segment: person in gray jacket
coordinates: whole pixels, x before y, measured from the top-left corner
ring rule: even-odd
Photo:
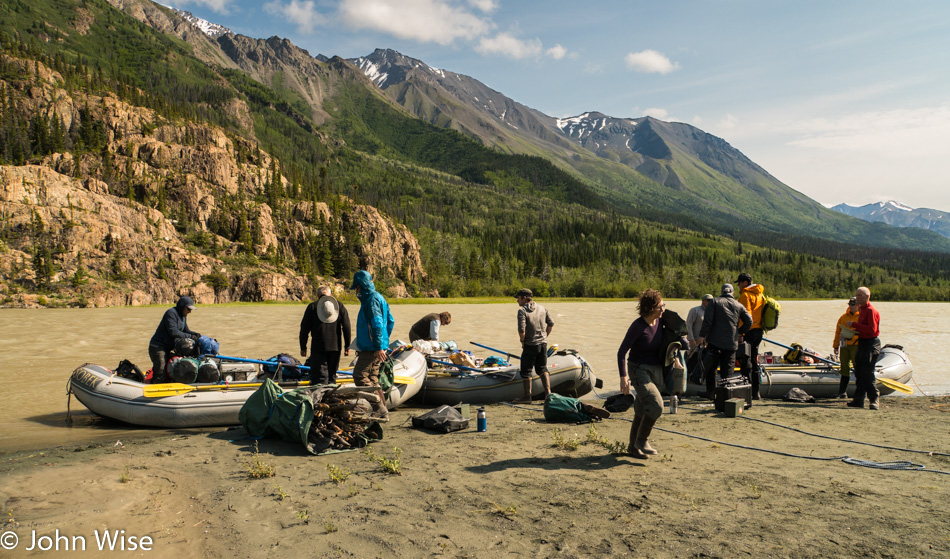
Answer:
[[[523,348],[521,359],[520,373],[523,380],[524,396],[516,403],[528,403],[532,402],[531,377],[533,368],[540,378],[544,389],[545,398],[551,393],[550,377],[547,368],[547,337],[552,331],[554,323],[546,309],[533,301],[533,292],[529,289],[523,288],[515,295],[519,306],[517,317],[519,337]]]
[[[721,287],[721,296],[713,299],[706,308],[700,333],[699,345],[706,344],[707,352],[703,365],[706,375],[706,392],[697,394],[701,397],[713,399],[717,383],[716,368],[722,378],[733,376],[735,369],[735,358],[740,336],[748,331],[752,324],[752,318],[747,309],[735,299],[733,286],[727,283]]]

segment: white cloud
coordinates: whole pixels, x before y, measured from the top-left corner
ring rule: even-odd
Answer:
[[[310,33],[318,26],[326,23],[327,18],[316,10],[312,0],[306,0],[302,2],[298,0],[291,0],[290,4],[284,5],[279,0],[275,0],[264,5],[265,11],[271,14],[285,17],[289,23],[295,24],[299,33]]]
[[[667,110],[662,108],[649,108],[642,111],[643,115],[652,117],[661,120],[668,120],[669,114]]]
[[[195,5],[207,7],[216,13],[222,14],[226,14],[230,13],[230,6],[234,0],[176,0],[176,4],[184,8],[190,5]]]
[[[517,59],[522,59],[540,56],[542,49],[541,41],[537,39],[531,40],[525,40],[519,39],[507,33],[500,33],[493,37],[482,37],[474,50],[482,54],[498,54]]]
[[[448,45],[459,39],[474,39],[489,33],[494,26],[491,22],[444,0],[343,0],[340,5],[339,12],[344,22],[356,29],[370,29],[390,34],[398,38]],[[491,5],[487,0],[478,0],[479,7]]]
[[[495,0],[469,0],[469,4],[470,4],[483,12],[489,13],[497,9],[498,5]]]
[[[556,44],[556,45],[546,50],[546,54],[552,58],[556,60],[560,60],[564,58],[567,54],[567,49],[560,44]]]
[[[716,125],[716,129],[730,130],[734,130],[738,126],[739,122],[738,118],[731,114],[726,114]]]
[[[668,57],[661,53],[651,49],[638,52],[626,54],[625,60],[627,67],[633,70],[646,73],[652,73],[667,74],[679,68],[678,64],[671,61]]]

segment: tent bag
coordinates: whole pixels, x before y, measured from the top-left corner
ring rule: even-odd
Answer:
[[[591,421],[594,418],[586,412],[579,399],[558,395],[560,394],[552,393],[545,398],[544,407],[544,416],[546,421],[553,422],[574,423]]]
[[[416,428],[429,430],[441,433],[447,433],[468,428],[469,424],[469,419],[463,418],[460,412],[453,407],[447,405],[443,405],[417,417],[412,417],[412,426]]]

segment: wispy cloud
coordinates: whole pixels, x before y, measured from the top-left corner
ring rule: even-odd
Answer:
[[[556,60],[561,60],[566,56],[568,52],[566,48],[559,44],[558,44],[546,50],[546,54],[550,57]]]
[[[789,131],[797,138],[790,141],[788,145],[830,151],[900,154],[906,157],[944,157],[950,141],[950,104],[937,107],[866,112],[834,117],[817,118],[799,121],[790,126]]]
[[[673,62],[665,55],[657,51],[650,49],[638,52],[626,54],[625,60],[627,67],[638,72],[651,73],[667,74],[679,68],[678,64]]]
[[[516,59],[532,58],[540,56],[542,49],[541,41],[536,39],[532,40],[523,40],[515,37],[507,33],[500,33],[492,37],[482,37],[475,48],[476,51],[482,54],[497,54]]]
[[[482,11],[482,12],[489,13],[493,11],[498,8],[498,3],[494,0],[469,0],[469,4]]]
[[[490,20],[481,17],[462,7],[440,0],[342,0],[339,9],[339,14],[345,23],[355,29],[369,29],[386,33],[399,38],[448,45],[459,39],[471,40],[486,35],[495,27]],[[487,6],[493,3],[482,0],[477,4]]]
[[[264,10],[271,14],[284,17],[291,23],[295,25],[299,33],[310,33],[318,26],[325,24],[327,21],[327,17],[317,11],[312,0],[301,1],[297,0],[292,0],[286,5],[279,0],[275,0],[264,5]]]
[[[644,116],[649,116],[661,120],[668,120],[669,116],[669,112],[665,109],[661,108],[648,108],[642,111]]]

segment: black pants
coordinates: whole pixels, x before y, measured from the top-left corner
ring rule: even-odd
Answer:
[[[732,349],[728,350],[715,347],[716,346],[707,345],[705,358],[703,362],[703,367],[705,371],[707,394],[713,394],[717,385],[717,368],[721,379],[735,375],[735,358],[736,350]]]
[[[764,333],[762,329],[757,328],[749,331],[744,335],[744,341],[750,345],[750,358],[748,363],[743,363],[740,373],[748,379],[752,386],[753,392],[757,391],[760,381],[760,367],[758,361],[759,347],[762,341]]]
[[[856,388],[853,401],[863,404],[866,395],[870,403],[876,403],[879,394],[875,384],[874,372],[876,363],[881,351],[881,346],[879,338],[859,338],[857,353],[854,363],[855,381]]]
[[[307,364],[310,368],[310,377],[311,385],[322,384],[336,384],[336,374],[339,368],[339,364],[341,356],[341,351],[332,351],[330,352],[313,352],[312,356],[308,359]]]
[[[149,345],[148,350],[149,356],[152,362],[152,376],[151,383],[158,383],[165,382],[167,379],[165,372],[165,366],[169,352],[157,346]]]
[[[547,367],[547,343],[534,346],[532,345],[524,345],[521,359],[520,374],[523,379],[531,378],[532,372],[532,367],[539,376],[548,372]]]

